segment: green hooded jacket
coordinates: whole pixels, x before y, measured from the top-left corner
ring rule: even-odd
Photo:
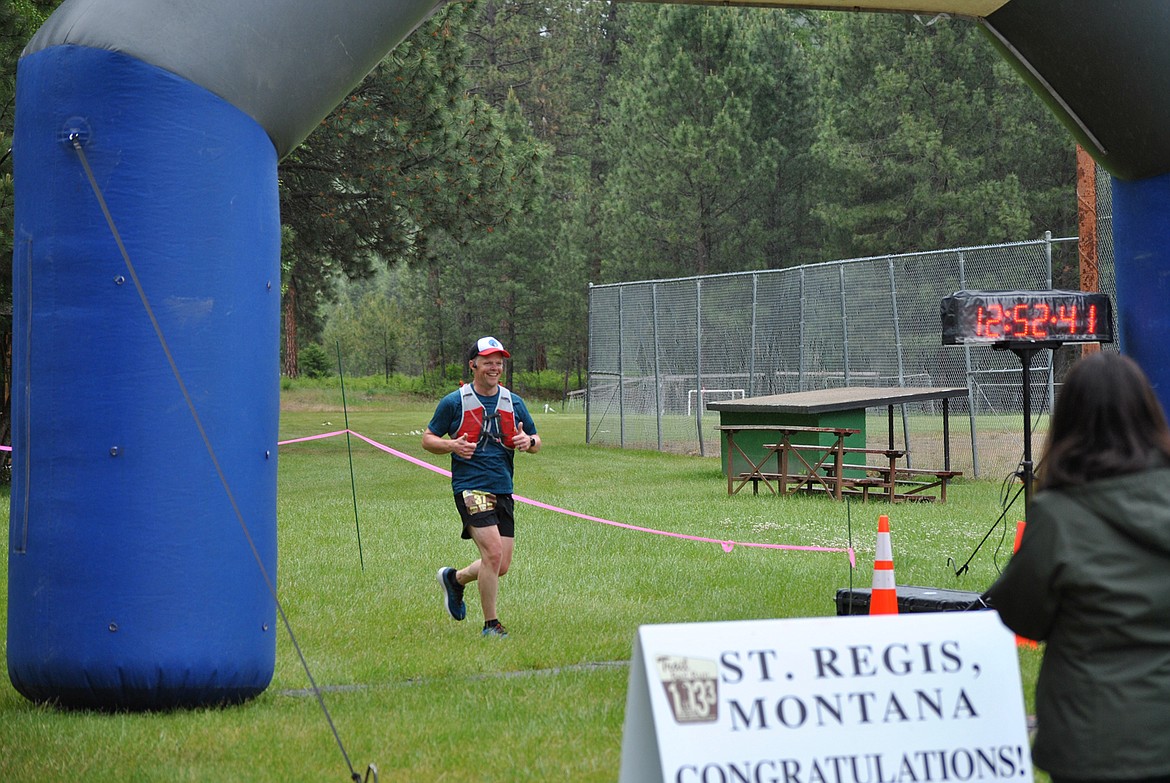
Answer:
[[[1033,763],[1056,777],[1090,780],[1123,780],[1170,775],[1170,468],[1159,468],[1039,493],[1033,498],[1019,549],[986,596],[1008,627],[1023,637],[1047,642],[1036,688],[1037,731],[1033,747]]]

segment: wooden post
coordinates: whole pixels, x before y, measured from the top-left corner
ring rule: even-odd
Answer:
[[[1096,163],[1083,147],[1077,144],[1077,154],[1076,158],[1079,252],[1080,290],[1094,292],[1099,291],[1097,225],[1096,180]],[[1086,344],[1082,346],[1082,356],[1100,350],[1099,344]]]

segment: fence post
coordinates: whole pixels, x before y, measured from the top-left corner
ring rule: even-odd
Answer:
[[[896,352],[898,368],[898,387],[904,387],[905,381],[903,355],[897,298],[897,290],[894,266],[892,257],[887,257],[888,269]],[[913,468],[910,450],[910,442],[906,406],[903,404],[899,406],[902,420],[904,444],[906,445],[906,468]]]
[[[1048,369],[1048,380],[1047,384],[1048,400],[1048,408],[1050,415],[1055,410],[1054,365],[1055,349],[1047,351]],[[1044,234],[1047,281],[1047,289],[1053,289],[1052,272],[1052,234],[1050,230],[1046,230]]]
[[[700,456],[705,456],[702,422],[702,392],[703,388],[702,373],[702,308],[701,299],[702,281],[697,279],[696,284],[696,385],[697,393],[696,424]]]
[[[754,390],[755,366],[757,332],[757,321],[758,287],[759,273],[752,273],[751,337],[749,347],[749,374],[747,388],[747,397],[755,397]]]
[[[963,347],[964,352],[966,383],[968,390],[969,423],[972,452],[973,471],[974,477],[979,478],[979,460],[978,453],[975,405],[976,399],[972,386],[973,380],[973,375],[971,363],[971,347],[965,343]],[[958,250],[959,280],[960,290],[966,290],[965,265],[965,254]]]
[[[898,386],[904,386],[905,380],[903,353],[903,347],[901,337],[896,280],[893,258],[887,257],[893,320],[895,335],[895,341],[898,369]]]
[[[625,443],[624,389],[624,338],[623,323],[624,319],[623,298],[624,286],[618,288],[618,383],[617,388],[619,407],[619,447],[624,449]]]
[[[806,272],[803,264],[800,268],[800,293],[799,302],[800,306],[799,319],[798,373],[798,391],[805,391],[805,374],[806,370],[805,361],[806,327]]]
[[[588,380],[584,396],[585,416],[585,443],[589,444],[591,440],[591,406],[590,401],[592,382],[592,367],[591,360],[594,353],[592,347],[594,332],[594,322],[592,317],[593,307],[593,289],[594,285],[591,281],[588,285],[587,308],[587,347],[586,364]]]
[[[841,263],[838,267],[839,275],[839,288],[841,316],[843,362],[843,372],[844,384],[847,388],[850,384],[850,367],[848,321],[846,296],[845,265]]]
[[[660,371],[660,358],[658,332],[658,316],[657,297],[658,283],[651,283],[652,301],[652,330],[654,357],[654,377],[657,442],[659,451],[663,451],[662,413],[662,398],[663,392]]]

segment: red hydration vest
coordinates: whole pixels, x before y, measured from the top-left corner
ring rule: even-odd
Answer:
[[[484,406],[475,393],[471,383],[466,383],[460,389],[462,408],[462,419],[455,437],[466,436],[468,440],[478,443],[483,428],[484,418]],[[517,433],[511,392],[502,386],[498,386],[498,396],[496,412],[499,418],[499,433],[502,445],[507,448],[515,448],[512,444],[513,438]]]

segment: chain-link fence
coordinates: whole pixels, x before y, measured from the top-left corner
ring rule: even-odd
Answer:
[[[1016,470],[1023,452],[1023,367],[1015,353],[984,346],[941,346],[940,299],[958,290],[1038,290],[1054,288],[1053,269],[1070,270],[1075,278],[1054,287],[1076,288],[1077,239],[1046,237],[1042,240],[841,261],[777,270],[594,286],[590,288],[587,442],[713,456],[719,455],[718,413],[705,409],[714,401],[844,386],[966,386],[969,395],[951,400],[951,466],[970,475],[999,478]],[[922,465],[941,465],[943,451],[940,403],[902,406],[902,446]],[[1033,441],[1038,446],[1060,377],[1081,349],[1073,346],[1056,351],[1039,351],[1030,367]],[[1101,176],[1098,197],[1100,290],[1114,296],[1108,176]],[[868,431],[886,431],[876,420]],[[869,411],[884,421],[885,410]]]

